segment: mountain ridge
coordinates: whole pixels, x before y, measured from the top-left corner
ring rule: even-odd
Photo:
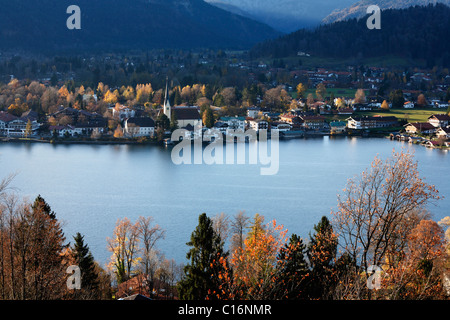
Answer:
[[[322,24],[323,23],[327,24],[335,22],[342,21],[354,18],[361,18],[365,16],[367,8],[371,5],[375,5],[379,6],[381,10],[392,9],[403,9],[414,6],[425,6],[430,4],[434,4],[441,3],[450,6],[450,0],[384,0],[361,0],[346,8],[339,10],[335,10],[322,20]]]
[[[247,49],[259,41],[279,36],[281,33],[262,23],[226,11],[199,0],[98,0],[94,1],[84,0],[42,0],[38,2],[31,0],[0,0],[1,9],[0,14],[0,50],[21,49],[42,52],[63,51],[67,52],[82,51],[97,51],[166,48],[188,49],[201,47],[218,48]],[[71,5],[78,5],[81,10],[81,30],[67,30],[66,21],[70,16],[65,10]]]

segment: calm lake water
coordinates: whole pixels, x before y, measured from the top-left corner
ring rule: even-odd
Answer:
[[[275,219],[292,233],[296,233],[305,238],[323,215],[329,216],[332,209],[336,209],[337,195],[345,186],[348,179],[368,168],[376,155],[385,158],[391,155],[393,149],[413,151],[418,162],[420,173],[427,183],[435,185],[445,199],[430,207],[434,220],[438,221],[450,213],[450,183],[448,177],[450,166],[450,153],[381,138],[333,138],[325,137],[321,138],[280,141],[280,164],[278,174],[271,176],[260,176],[261,165],[176,165],[172,163],[170,149],[154,146],[106,145],[66,145],[6,143],[0,144],[0,158],[1,178],[13,172],[18,174],[13,183],[20,195],[33,200],[40,193],[64,223],[64,231],[68,242],[77,231],[83,234],[96,259],[103,264],[109,260],[110,253],[107,249],[106,237],[111,236],[117,219],[127,217],[134,222],[139,215],[152,216],[158,224],[166,230],[166,238],[157,245],[168,259],[173,258],[178,262],[184,262],[187,249],[186,243],[197,224],[199,214],[205,212],[211,217],[222,212],[231,216],[242,210],[252,217],[256,212],[265,216],[267,221]]]

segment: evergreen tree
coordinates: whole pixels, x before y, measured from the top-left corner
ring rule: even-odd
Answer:
[[[212,220],[204,213],[199,216],[199,223],[191,236],[191,240],[186,245],[192,247],[187,254],[187,258],[190,262],[184,269],[184,276],[178,285],[178,290],[180,299],[193,300],[204,300],[210,292],[218,291],[219,284],[213,275],[218,273],[213,266],[213,262],[218,259],[227,255],[223,251],[223,244],[221,238],[214,230]]]
[[[75,242],[72,248],[72,254],[76,264],[80,268],[81,274],[81,288],[84,292],[89,293],[91,297],[99,297],[99,281],[95,263],[93,256],[87,244],[84,243],[84,236],[78,233],[73,237]]]
[[[32,206],[32,208],[34,212],[39,211],[49,216],[51,219],[56,220],[56,215],[54,211],[52,211],[50,205],[40,196],[42,195],[38,195],[35,200]]]
[[[170,129],[170,119],[163,113],[161,113],[158,117],[156,122],[158,127],[159,128],[163,128],[161,129],[166,130]]]
[[[311,270],[310,276],[308,280],[308,287],[307,291],[310,298],[317,299],[326,298],[329,288],[333,286],[334,268],[334,261],[336,257],[338,241],[337,237],[334,233],[333,228],[327,217],[323,216],[318,224],[314,226],[315,235],[310,235],[310,241],[307,248],[307,254]]]
[[[399,89],[399,90],[392,91],[390,94],[390,99],[392,103],[392,107],[395,108],[402,108],[405,102],[403,91]]]
[[[278,256],[277,271],[278,275],[277,280],[282,283],[283,298],[290,299],[294,299],[303,297],[302,287],[304,283],[303,281],[309,271],[307,262],[305,258],[305,251],[306,247],[301,238],[293,233],[289,241],[280,251]]]
[[[179,128],[178,126],[178,122],[177,119],[176,114],[175,112],[171,112],[170,127],[170,129],[172,132]]]
[[[180,105],[182,103],[182,99],[178,86],[175,90],[173,102],[174,102],[174,106]]]

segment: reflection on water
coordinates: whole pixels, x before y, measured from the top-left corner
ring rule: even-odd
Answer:
[[[198,215],[205,211],[210,217],[222,212],[232,215],[244,210],[250,217],[256,213],[264,215],[267,221],[275,219],[292,233],[306,237],[322,215],[328,215],[336,205],[336,196],[345,186],[347,179],[358,174],[368,167],[376,155],[382,158],[390,156],[393,150],[399,151],[403,149],[414,153],[419,165],[419,171],[428,183],[435,185],[445,199],[430,208],[437,221],[449,213],[450,183],[447,177],[450,161],[448,152],[382,139],[326,137],[280,142],[280,165],[278,174],[273,176],[260,176],[260,166],[250,165],[173,165],[170,150],[164,147],[132,145],[63,145],[6,143],[0,144],[0,159],[1,177],[13,172],[19,172],[14,182],[21,195],[32,199],[40,194],[45,198],[60,219],[65,222],[64,228],[67,240],[71,241],[76,232],[83,233],[97,260],[106,263],[110,255],[106,247],[106,237],[111,235],[117,219],[127,217],[133,220],[142,215],[154,217],[156,222],[166,229],[166,239],[158,244],[167,257],[183,262],[188,248],[186,244],[198,221]]]

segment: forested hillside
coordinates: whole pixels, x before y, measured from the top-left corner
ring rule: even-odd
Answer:
[[[75,1],[65,0],[56,1],[51,0],[34,1],[30,0],[0,0],[0,50],[14,50],[18,49],[48,53],[63,52],[88,52],[97,51],[163,48],[175,48],[186,49],[203,47],[226,48],[242,48],[247,49],[259,41],[279,36],[280,33],[261,23],[226,11],[213,6],[201,0],[98,0],[94,1],[82,0]],[[81,30],[69,30],[66,26],[66,22],[70,15],[66,13],[68,6],[76,4],[81,10]]]
[[[425,59],[428,65],[437,65],[450,66],[450,58],[450,7],[442,4],[424,6],[417,6],[399,10],[386,10],[381,12],[381,29],[368,29],[366,23],[367,19],[354,19],[321,26],[312,31],[303,29],[277,39],[264,42],[257,45],[251,51],[252,57],[267,57],[278,58],[297,55],[299,51],[306,52],[315,56],[335,58],[341,58],[356,57],[363,58],[385,56],[398,56],[413,59]]]

